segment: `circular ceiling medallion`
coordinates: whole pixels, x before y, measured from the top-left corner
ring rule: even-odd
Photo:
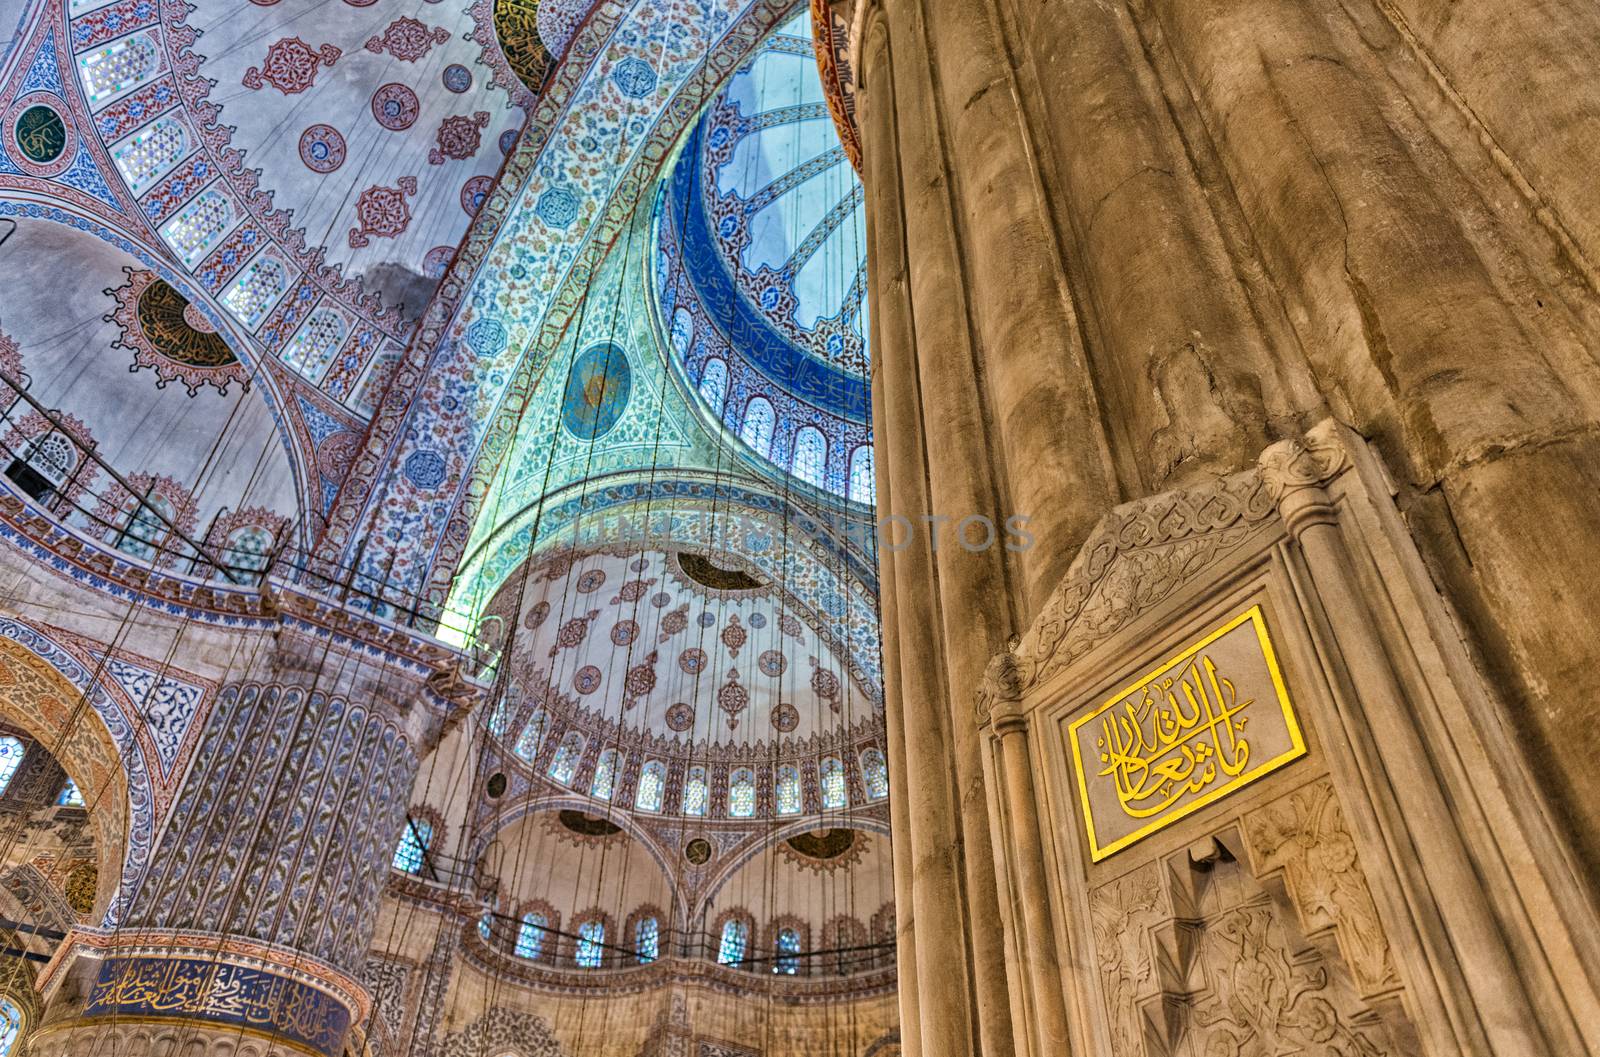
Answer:
[[[713,849],[709,841],[704,838],[694,838],[684,846],[684,858],[693,865],[702,865],[710,861]]]
[[[414,124],[420,112],[420,104],[414,91],[405,85],[398,83],[388,83],[377,89],[371,99],[371,112],[379,124],[392,131],[402,131]]]
[[[496,772],[488,778],[486,785],[486,793],[492,799],[497,799],[505,794],[508,784],[507,776],[502,772]]]
[[[69,127],[60,110],[60,101],[47,92],[34,92],[21,96],[6,110],[0,130],[7,153],[30,175],[42,177],[55,176],[65,171],[76,158],[75,142],[69,131]]]
[[[563,397],[561,414],[563,423],[572,434],[582,440],[594,440],[610,431],[620,418],[626,406],[631,389],[631,369],[623,349],[614,342],[603,342],[581,353],[574,361]]]
[[[330,173],[339,168],[346,159],[346,145],[343,135],[329,124],[314,124],[305,130],[299,140],[299,154],[304,164],[313,171],[319,173]]]
[[[470,89],[472,82],[471,72],[464,66],[459,64],[451,64],[445,68],[442,74],[442,82],[445,88],[453,93],[464,93]]]

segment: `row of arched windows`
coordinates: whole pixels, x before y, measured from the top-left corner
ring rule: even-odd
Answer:
[[[803,426],[796,432],[789,465],[790,471],[797,477],[819,488],[826,487],[826,469],[828,458],[828,442],[822,431],[813,426]],[[746,404],[739,429],[740,440],[764,458],[770,459],[776,426],[776,413],[770,401],[760,396],[754,396]],[[865,504],[875,503],[875,479],[872,445],[863,443],[850,453],[847,481],[847,494],[851,500]],[[723,412],[728,388],[728,367],[721,358],[711,358],[704,366],[699,386],[700,395],[720,416]]]
[[[652,813],[663,811],[668,771],[664,761],[651,759],[643,763],[632,801],[634,809]],[[572,787],[586,748],[586,738],[578,731],[568,731],[551,757],[546,773],[554,781]],[[842,810],[849,806],[848,784],[843,760],[836,756],[826,756],[818,764],[822,810]],[[737,818],[754,816],[756,807],[756,775],[752,768],[738,768],[729,775],[728,815]],[[692,816],[704,816],[710,803],[708,769],[702,765],[690,766],[683,782],[682,813]],[[797,814],[804,810],[800,769],[787,765],[778,768],[775,791],[778,814]],[[888,779],[884,756],[877,748],[862,750],[859,761],[868,800],[878,800],[888,796]],[[620,759],[617,749],[606,749],[598,756],[588,791],[593,798],[610,801],[614,794]],[[515,743],[512,752],[529,764],[537,758],[549,720],[543,709],[534,711]],[[498,721],[502,731],[509,720],[497,714],[490,719],[491,730]]]

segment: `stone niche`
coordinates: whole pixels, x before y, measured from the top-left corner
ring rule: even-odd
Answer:
[[[1116,508],[1102,520],[1030,630],[991,666],[980,700],[980,722],[988,724],[986,764],[1020,1050],[1139,1057],[1225,1057],[1290,1053],[1328,1055],[1593,1054],[1593,911],[1516,745],[1505,735],[1495,696],[1466,652],[1393,503],[1382,468],[1359,437],[1332,422],[1264,452],[1257,468],[1197,489],[1174,491]]]

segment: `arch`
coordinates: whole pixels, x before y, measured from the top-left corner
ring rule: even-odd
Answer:
[[[872,505],[876,503],[876,488],[874,447],[869,443],[857,447],[850,455],[848,478],[848,495],[851,500],[863,504]]]
[[[548,775],[551,779],[564,785],[571,785],[584,753],[586,742],[584,736],[576,731],[569,731],[558,746],[550,764]]]
[[[666,766],[661,760],[651,759],[646,761],[641,770],[636,789],[634,807],[638,810],[657,814],[662,810],[664,794],[666,786]]]
[[[758,396],[752,398],[746,406],[739,434],[742,441],[759,455],[766,458],[771,450],[776,422],[774,410],[771,403],[763,397]]]
[[[859,761],[864,785],[869,799],[879,800],[889,796],[889,781],[884,754],[878,748],[868,748],[860,752]]]
[[[823,810],[842,810],[849,806],[848,787],[845,769],[842,760],[834,756],[826,756],[821,762],[819,773]]]
[[[695,765],[690,767],[686,775],[682,797],[682,813],[687,816],[696,817],[703,817],[707,812],[709,804],[709,785],[707,768],[702,765]]]
[[[715,416],[720,419],[723,413],[728,385],[728,370],[726,362],[720,358],[711,358],[704,366],[698,389],[700,395]]]
[[[734,818],[750,818],[756,814],[756,783],[754,770],[747,768],[738,768],[730,774],[727,807],[727,816]]]
[[[785,765],[778,768],[775,796],[775,810],[779,816],[799,814],[803,809],[802,785],[799,770],[791,765]]]
[[[825,487],[828,441],[820,430],[813,426],[803,426],[795,435],[791,469],[794,476],[818,488]]]
[[[98,883],[94,911],[108,927],[116,924],[127,899],[146,868],[153,840],[155,795],[149,768],[135,731],[112,695],[71,652],[33,627],[15,620],[0,618],[0,718],[42,742],[84,793],[98,852]],[[88,700],[94,720],[74,722],[82,697]]]

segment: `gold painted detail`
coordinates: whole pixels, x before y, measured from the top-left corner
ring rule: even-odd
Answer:
[[[495,34],[508,63],[519,79],[536,94],[541,90],[552,63],[552,57],[539,36],[537,21],[539,3],[535,0],[493,0],[493,20]]]
[[[1097,862],[1304,755],[1306,751],[1259,604],[1219,627],[1071,724],[1068,730],[1092,857]]]

